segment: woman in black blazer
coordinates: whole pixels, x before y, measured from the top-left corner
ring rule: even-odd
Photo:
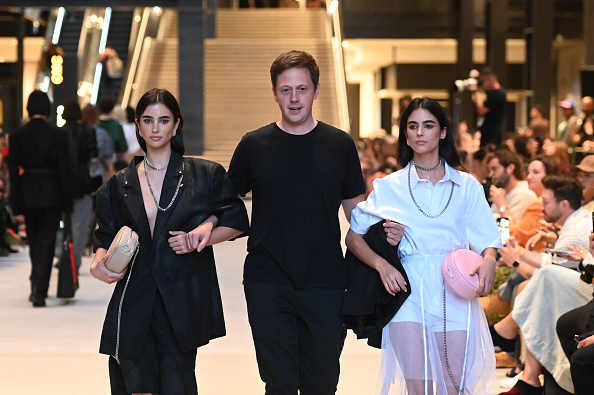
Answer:
[[[183,157],[183,119],[176,99],[166,90],[152,89],[141,98],[136,109],[137,138],[146,156],[134,158],[129,166],[112,177],[98,190],[96,215],[98,227],[95,233],[95,256],[90,270],[94,277],[107,283],[118,282],[108,307],[101,339],[100,352],[108,355],[112,394],[144,393],[173,394],[197,394],[195,371],[196,349],[213,339],[225,335],[222,305],[211,245],[237,236],[247,231],[249,224],[245,207],[229,180],[223,167],[215,162]],[[117,232],[125,224],[139,234],[140,247],[136,259],[120,274],[109,271],[105,266],[107,251]]]

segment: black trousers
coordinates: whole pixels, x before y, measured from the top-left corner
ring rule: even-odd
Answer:
[[[261,378],[266,384],[266,395],[292,395],[300,391],[300,395],[330,395],[336,392],[340,369],[339,360],[346,333],[339,316],[345,290],[320,288],[295,289],[292,285],[269,283],[245,283],[244,287],[248,310],[248,314],[255,346],[257,360]]]
[[[132,393],[150,393],[162,395],[197,395],[198,391],[195,370],[197,350],[183,352],[179,347],[165,308],[161,295],[157,292],[155,299],[149,332],[141,354],[141,358],[137,360],[120,358],[120,364],[118,364],[114,357],[109,356],[109,369],[112,395],[126,395]]]
[[[558,319],[556,328],[559,339],[566,355],[570,362],[571,375],[574,386],[574,394],[579,395],[592,394],[592,378],[594,375],[594,345],[587,346],[577,350],[577,343],[574,339],[575,335],[583,334],[594,330],[594,300],[583,306],[579,307],[564,314]]]
[[[62,210],[57,208],[48,208],[44,209],[33,209],[24,211],[25,222],[30,256],[32,267],[30,278],[32,293],[44,298],[47,296],[53,261],[55,249],[56,234],[59,227],[59,222],[61,218]]]

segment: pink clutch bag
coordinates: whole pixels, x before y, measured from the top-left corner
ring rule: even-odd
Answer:
[[[459,296],[466,299],[473,299],[476,295],[477,290],[479,286],[479,279],[478,274],[471,276],[469,274],[475,266],[481,262],[483,257],[475,252],[465,248],[458,248],[452,252],[443,260],[442,271],[445,281],[452,290]]]

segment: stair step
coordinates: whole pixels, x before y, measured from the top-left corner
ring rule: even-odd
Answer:
[[[217,38],[205,40],[204,53],[204,153],[201,157],[219,162],[227,168],[235,147],[246,133],[278,120],[280,116],[278,107],[273,98],[269,71],[271,63],[280,53],[293,49],[306,50],[315,57],[321,70],[320,81],[321,90],[313,111],[314,118],[338,126],[338,113],[334,75],[334,61],[331,44],[328,39],[326,29],[327,17],[324,10],[266,9],[250,10],[238,10],[218,9],[217,14]],[[155,86],[164,87],[178,97],[178,66],[177,15],[172,11],[163,15],[158,39],[152,42],[150,53],[139,67],[145,67],[144,78],[134,90],[131,101],[138,101],[138,95]]]

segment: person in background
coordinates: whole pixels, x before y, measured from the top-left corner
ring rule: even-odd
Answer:
[[[495,217],[508,217],[517,219],[521,218],[528,205],[534,201],[537,197],[535,193],[529,189],[528,184],[524,179],[524,170],[522,161],[518,155],[506,149],[501,149],[492,153],[487,156],[487,165],[490,171],[489,176],[492,180],[492,184],[490,188],[490,198],[492,202],[491,208]]]
[[[18,224],[13,221],[12,215],[12,211],[9,206],[6,197],[6,190],[4,182],[0,178],[0,256],[6,256],[10,253],[17,253],[18,251],[12,247],[8,241],[9,239],[13,239],[19,242],[21,238],[18,232]]]
[[[366,191],[355,143],[347,133],[314,119],[312,113],[313,104],[320,92],[319,68],[314,58],[304,51],[289,51],[278,56],[270,68],[273,96],[281,111],[280,120],[245,135],[236,148],[229,166],[229,176],[242,197],[252,191],[252,219],[244,270],[244,289],[260,375],[266,386],[266,394],[332,394],[336,392],[339,375],[339,359],[346,331],[340,319],[340,312],[348,279],[348,272],[343,256],[338,212],[341,205],[348,221],[352,210]]]
[[[41,91],[35,91],[29,95],[27,106],[30,122],[10,134],[10,153],[8,158],[11,190],[10,195],[10,203],[15,215],[24,215],[32,267],[30,279],[32,289],[28,300],[36,307],[45,307],[53,260],[56,236],[62,212],[72,212],[71,176],[68,135],[65,131],[48,124],[46,120],[49,116],[51,108],[50,101],[46,93]]]
[[[114,164],[116,157],[113,142],[107,131],[98,126],[99,118],[95,107],[91,105],[86,105],[81,112],[81,124],[89,126],[94,129],[98,155],[96,160],[92,159],[89,168],[93,192],[97,190],[102,183],[115,173]]]
[[[479,87],[469,89],[475,91],[472,96],[478,116],[477,126],[481,134],[481,139],[480,146],[483,147],[492,144],[499,148],[502,144],[503,132],[503,122],[505,115],[507,95],[506,91],[499,82],[495,73],[487,68],[480,70],[479,81]],[[482,96],[486,94],[486,99]]]
[[[531,136],[540,136],[541,141],[549,137],[550,133],[550,124],[549,120],[544,117],[544,108],[541,104],[536,104],[530,111],[530,116],[531,120],[528,126],[528,134]]]
[[[565,142],[569,146],[575,146],[574,139],[578,129],[581,124],[581,121],[575,112],[575,106],[572,100],[564,100],[557,103],[562,112],[563,116],[563,120],[558,124],[557,129],[556,139]]]
[[[81,123],[82,114],[78,101],[69,101],[64,104],[63,118],[66,122],[63,128],[67,131],[69,139],[69,147],[72,175],[71,183],[73,196],[73,209],[71,217],[73,246],[77,270],[81,265],[82,257],[87,241],[93,205],[91,194],[94,190],[91,181],[89,165],[92,161],[97,161],[98,153],[95,132],[90,126]]]
[[[124,110],[122,107],[116,106],[112,113],[114,118],[122,125],[128,149],[122,160],[127,164],[137,155],[142,155],[142,151],[136,139],[136,129],[134,109],[128,105]]]
[[[97,189],[112,175],[116,172],[115,164],[116,158],[113,145],[113,141],[105,130],[97,126],[99,119],[95,107],[89,104],[82,109],[81,124],[89,126],[94,131],[96,142],[98,155],[97,159],[91,159],[89,166],[89,172],[90,172],[93,208],[91,212],[90,225],[88,231],[85,233],[87,237],[86,247],[87,255],[91,255],[90,251],[92,250],[93,240],[92,234],[96,226],[95,213],[95,198]]]
[[[108,97],[101,97],[97,103],[97,108],[99,111],[99,127],[107,131],[113,142],[114,148],[116,153],[119,158],[123,158],[124,154],[127,152],[128,148],[122,125],[112,117],[112,112],[115,106],[115,101]]]

